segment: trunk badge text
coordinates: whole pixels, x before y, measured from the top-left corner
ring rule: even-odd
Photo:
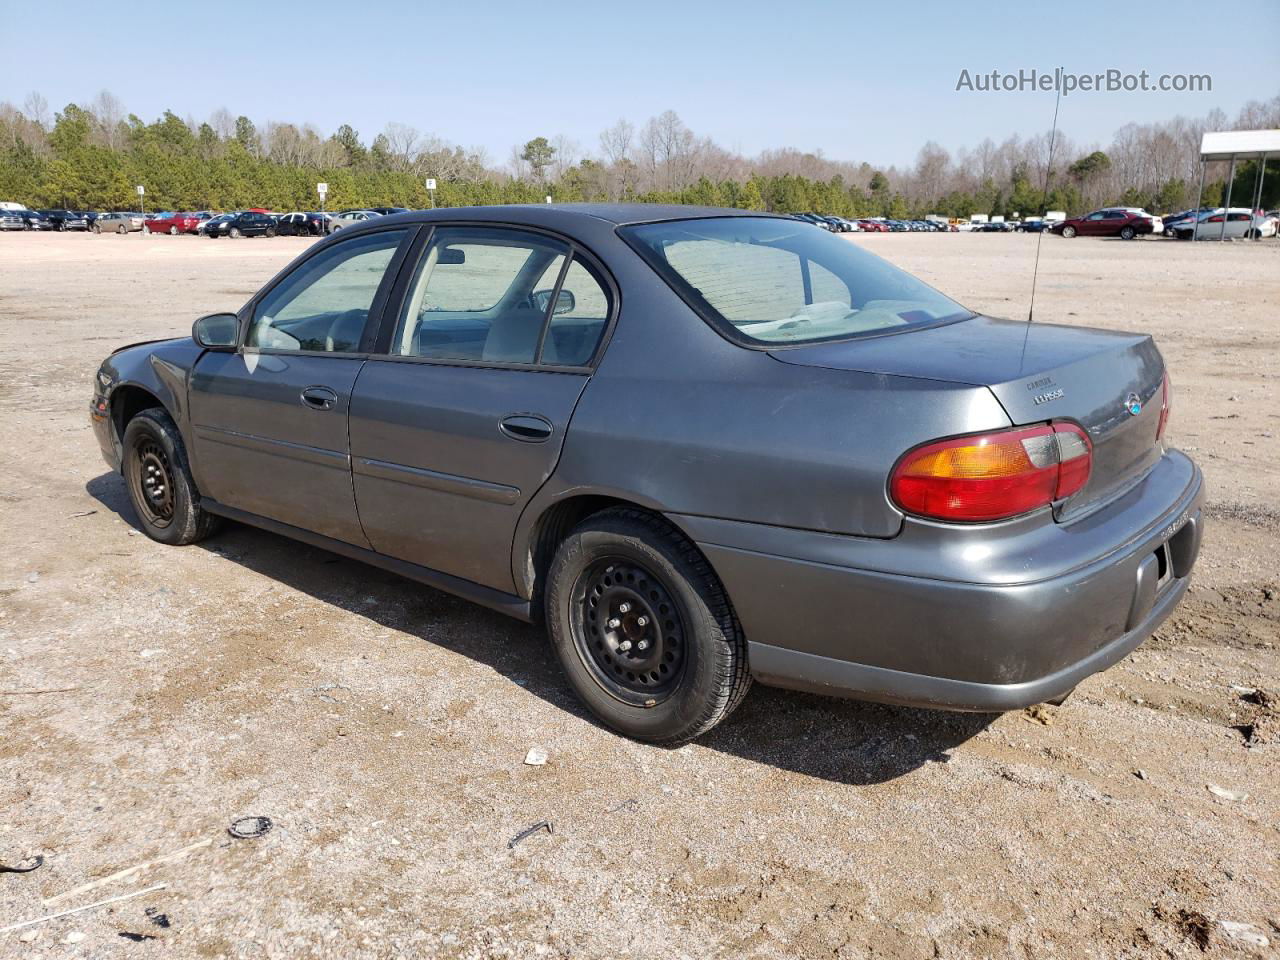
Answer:
[[[1064,390],[1057,387],[1052,377],[1044,377],[1026,384],[1027,391],[1043,390],[1033,397],[1033,403],[1038,406],[1064,397]]]

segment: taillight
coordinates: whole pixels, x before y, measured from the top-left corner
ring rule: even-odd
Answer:
[[[932,442],[913,449],[903,456],[890,477],[890,493],[895,503],[907,513],[946,521],[976,522],[1000,520],[1033,511],[1078,492],[1088,481],[1092,463],[1092,445],[1085,431],[1075,423],[1059,422],[1027,428],[1020,428]]]
[[[1164,435],[1171,410],[1171,385],[1169,376],[1167,370],[1163,376],[1162,385],[1162,403],[1156,438],[1158,440],[1162,439]]]

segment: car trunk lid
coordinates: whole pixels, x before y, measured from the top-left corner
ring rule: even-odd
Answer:
[[[1163,359],[1149,336],[1088,328],[1020,322],[977,316],[967,320],[903,334],[774,350],[770,355],[781,362],[987,386],[1017,427],[1061,418],[1075,421],[1085,428],[1094,447],[1090,480],[1079,493],[1054,508],[1059,521],[1076,517],[1129,488],[1159,460],[1162,450],[1158,437],[1162,403]]]

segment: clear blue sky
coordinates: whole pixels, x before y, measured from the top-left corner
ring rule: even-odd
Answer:
[[[962,67],[977,72],[1064,68],[1079,73],[1118,69],[1212,74],[1212,93],[1077,93],[1064,100],[1059,126],[1078,143],[1105,142],[1123,124],[1203,114],[1219,106],[1232,117],[1245,101],[1280,95],[1280,4],[1266,0],[1225,9],[1183,0],[1115,3],[841,2],[741,0],[735,3],[595,0],[550,3],[285,0],[121,3],[0,0],[0,32],[11,55],[0,60],[0,99],[20,104],[30,91],[40,91],[54,111],[108,89],[148,122],[167,108],[202,120],[220,106],[253,119],[314,123],[324,134],[349,121],[367,141],[389,121],[404,122],[452,142],[487,148],[491,162],[505,162],[512,143],[563,133],[594,151],[599,131],[625,116],[638,126],[650,116],[671,108],[697,133],[749,154],[777,145],[822,150],[828,157],[883,165],[910,163],[926,139],[950,148],[1047,130],[1052,117],[1052,93],[959,93],[954,89]]]

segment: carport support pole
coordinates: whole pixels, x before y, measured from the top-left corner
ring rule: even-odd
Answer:
[[[1219,241],[1225,240],[1225,228],[1230,216],[1230,202],[1236,162],[1236,156],[1232,154],[1227,181],[1227,187],[1224,205],[1224,212],[1221,224]]]
[[[1261,194],[1263,181],[1267,159],[1267,154],[1263,153],[1259,159],[1259,165],[1252,205],[1251,206],[1251,229],[1257,229],[1258,232],[1254,239],[1261,240],[1260,228],[1253,228],[1252,224],[1253,212],[1259,208],[1261,200]]]
[[[1192,220],[1192,237],[1193,241],[1198,241],[1199,237],[1199,206],[1204,197],[1204,169],[1208,165],[1202,155],[1201,160],[1201,186],[1198,187],[1196,193],[1196,219]]]

